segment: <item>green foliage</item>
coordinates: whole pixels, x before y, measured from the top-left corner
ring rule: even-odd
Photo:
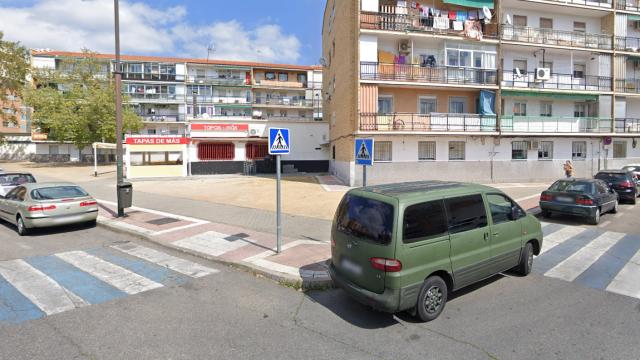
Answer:
[[[96,58],[93,53],[85,50],[82,58],[62,62],[56,71],[48,70],[35,70],[33,75],[34,85],[26,93],[25,100],[34,109],[32,117],[34,124],[41,131],[49,134],[49,139],[57,141],[71,141],[79,150],[96,142],[116,142],[115,105],[115,82],[110,76],[108,70],[109,62]],[[142,126],[142,120],[129,106],[123,105],[123,132],[138,131]],[[128,100],[123,96],[123,103]]]
[[[21,96],[29,69],[28,51],[17,42],[7,41],[3,40],[3,33],[0,31],[0,121],[8,121],[15,124],[17,123],[17,114],[20,109],[20,105],[18,101],[9,99],[9,95],[19,98]],[[8,108],[13,110],[13,112],[5,113],[2,108]],[[4,141],[4,136],[0,133],[0,143]]]

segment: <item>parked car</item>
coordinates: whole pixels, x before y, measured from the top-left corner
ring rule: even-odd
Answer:
[[[627,171],[633,172],[633,173],[635,176],[637,181],[640,181],[640,165],[636,164],[631,164],[623,167],[622,170]]]
[[[618,194],[603,181],[596,179],[570,179],[566,180],[559,180],[555,182],[546,190],[541,193],[539,205],[541,210],[541,216],[549,218],[553,213],[577,216],[586,218],[590,224],[598,224],[600,220],[601,215],[607,212],[617,213],[618,207]]]
[[[17,186],[5,196],[0,197],[0,217],[11,223],[16,224],[19,236],[25,235],[33,228],[48,227],[80,223],[86,223],[95,224],[98,212],[97,202],[84,190],[73,183],[28,183]]]
[[[594,177],[604,181],[618,193],[620,201],[626,200],[636,205],[637,197],[640,192],[640,186],[632,172],[623,170],[605,170],[598,172]]]
[[[4,173],[0,175],[0,195],[5,195],[11,191],[14,188],[19,185],[27,183],[35,183],[36,179],[29,173]]]
[[[351,190],[345,194],[338,208],[332,225],[331,240],[332,256],[329,271],[334,283],[358,301],[379,310],[392,313],[408,310],[425,322],[439,317],[450,293],[506,270],[514,268],[522,275],[527,275],[531,270],[534,254],[539,254],[542,244],[541,225],[536,218],[528,214],[514,201],[499,190],[486,186],[449,182],[426,181],[365,187]]]

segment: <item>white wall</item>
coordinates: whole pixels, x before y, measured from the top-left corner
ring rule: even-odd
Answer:
[[[379,1],[377,0],[361,0],[361,5],[362,11],[365,11],[378,12],[379,6]]]
[[[374,35],[370,35],[360,34],[360,61],[367,62],[378,62],[378,37]]]
[[[598,57],[594,55],[594,60],[591,60],[591,54],[579,51],[572,52],[567,50],[563,54],[559,54],[547,51],[545,57],[545,62],[553,62],[553,67],[552,72],[562,74],[573,74],[573,64],[577,62],[586,64],[587,75],[598,75]],[[532,72],[542,64],[542,51],[536,53],[537,57],[534,57],[533,50],[528,51],[520,50],[515,50],[509,49],[509,51],[504,51],[504,71],[511,71],[513,68],[513,60],[527,60],[527,71]]]
[[[40,68],[55,69],[55,58],[51,57],[43,57],[33,56],[32,59],[32,66],[36,68]]]

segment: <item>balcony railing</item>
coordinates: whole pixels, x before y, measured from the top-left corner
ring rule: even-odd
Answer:
[[[607,9],[612,9],[612,0],[556,0],[548,0],[546,1],[556,2],[560,3],[564,5],[568,4],[588,6]]]
[[[189,75],[187,78],[187,82],[191,83],[202,84],[222,85],[231,86],[245,86],[250,84],[245,77],[236,77],[214,76],[200,76]]]
[[[180,114],[176,114],[158,115],[159,114],[151,115],[146,114],[144,115],[139,115],[143,120],[145,122],[184,122],[185,120],[184,115]]]
[[[637,0],[617,0],[616,3],[616,9],[621,10],[640,12],[640,2]]]
[[[497,71],[493,69],[481,69],[449,67],[441,67],[437,66],[431,67],[423,66],[416,64],[400,64],[367,62],[361,62],[360,71],[361,80],[395,81],[425,83],[434,83],[464,85],[497,85]]]
[[[640,79],[619,79],[621,80],[616,79],[616,91],[618,92],[635,93],[640,93]]]
[[[159,81],[176,81],[176,74],[162,74],[140,73],[128,73],[124,72],[126,73],[122,73],[122,80],[138,80]]]
[[[636,52],[640,51],[640,38],[632,37],[625,37],[617,36],[616,39],[616,49],[625,51]]]
[[[255,85],[259,86],[268,87],[280,87],[296,89],[307,89],[307,82],[289,81],[269,80],[263,79],[261,80],[255,80]]]
[[[127,96],[132,100],[141,101],[165,101],[169,102],[184,101],[184,95],[173,94],[151,93],[122,93]]]
[[[500,35],[502,40],[549,45],[566,46],[597,49],[612,49],[612,36],[604,34],[589,34],[581,32],[566,31],[558,30],[516,26],[510,25],[500,25]]]
[[[615,118],[615,129],[616,133],[640,133],[640,119],[636,118]]]
[[[385,114],[369,113],[360,114],[360,122],[359,127],[361,131],[406,131],[429,132],[496,132],[496,116],[487,116],[476,114],[433,113],[428,114],[406,113],[389,113]]]
[[[449,29],[449,22],[447,21],[447,28],[443,29],[434,27],[433,18],[425,17],[417,15],[361,11],[360,24],[361,29],[369,29],[378,30],[422,32],[453,36],[465,37],[465,31]],[[496,26],[485,26],[481,33],[483,38],[497,38]]]
[[[313,107],[313,100],[307,99],[303,99],[288,97],[273,97],[269,98],[263,97],[256,97],[253,102],[253,104],[260,105],[264,105],[268,106],[269,105],[285,106],[298,107]]]
[[[246,105],[251,104],[251,98],[244,96],[222,96],[200,95],[196,95],[195,98],[197,104],[209,103],[218,104],[244,104]],[[186,99],[189,104],[192,104],[194,99],[194,95],[187,95]]]
[[[549,80],[540,80],[536,78],[535,72],[517,73],[512,70],[503,70],[503,80],[504,86],[513,87],[544,89],[574,90],[593,91],[612,91],[612,79],[609,77],[595,76],[575,76],[572,74],[565,74],[551,73]]]
[[[592,133],[611,132],[611,119],[592,117],[555,117],[533,116],[502,116],[500,124],[501,132],[526,133]]]

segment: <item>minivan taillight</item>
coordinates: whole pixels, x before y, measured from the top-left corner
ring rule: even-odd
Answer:
[[[540,199],[540,201],[552,201],[552,196],[547,194],[541,194]]]
[[[402,270],[402,265],[400,261],[396,259],[378,258],[371,258],[370,261],[373,268],[386,272],[398,272]]]
[[[44,206],[40,205],[34,205],[36,206],[32,206],[28,207],[28,211],[31,212],[38,211],[42,211],[55,210],[57,206],[53,205]]]
[[[84,201],[80,203],[80,206],[83,207],[88,206],[92,206],[97,205],[97,201]]]

